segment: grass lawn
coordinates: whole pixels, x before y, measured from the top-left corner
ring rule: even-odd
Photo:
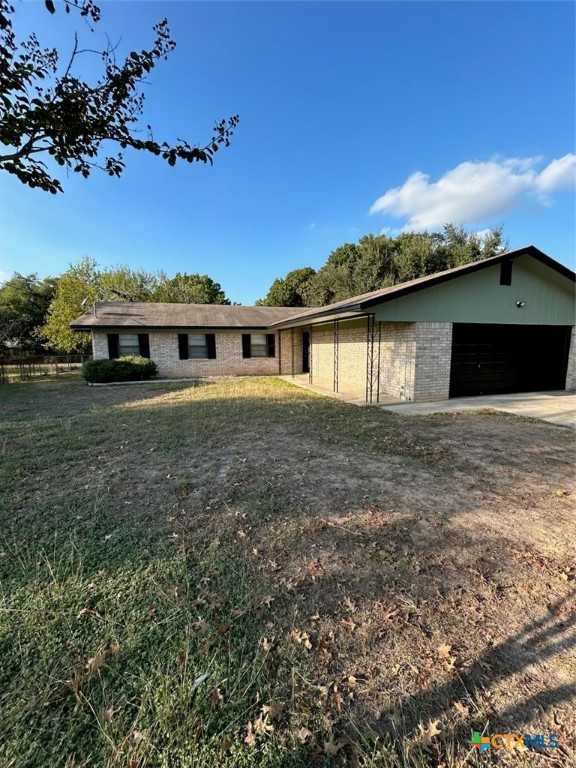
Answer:
[[[470,765],[566,766],[575,764],[576,704],[574,432],[547,423],[482,412],[409,418],[320,397],[273,378],[92,388],[73,378],[0,386],[0,768],[279,766],[451,767]],[[473,732],[559,735],[556,750],[488,749],[483,756],[467,744]]]

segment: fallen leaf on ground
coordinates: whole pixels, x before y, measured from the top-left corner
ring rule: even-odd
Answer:
[[[357,608],[356,604],[347,596],[345,596],[342,601],[342,605],[352,614],[356,612]]]
[[[134,730],[131,734],[129,738],[130,744],[133,746],[137,746],[147,739],[147,735],[143,732],[138,730]]]
[[[114,710],[112,706],[107,707],[102,707],[99,713],[98,718],[100,725],[107,722],[111,722],[113,718]]]
[[[328,742],[324,742],[324,749],[325,753],[333,757],[335,757],[341,749],[345,746],[346,742],[342,740],[335,742],[332,733]]]
[[[469,716],[469,708],[461,703],[460,701],[454,701],[453,708],[455,712],[459,717],[466,718]]]
[[[200,645],[198,649],[200,654],[205,656],[208,652],[212,644],[210,640],[209,640],[204,643],[204,644]]]
[[[106,659],[106,652],[107,651],[103,650],[98,652],[95,656],[90,658],[86,664],[86,669],[88,673],[92,673],[97,671],[104,667]]]
[[[309,651],[312,647],[308,634],[297,629],[293,629],[290,634],[292,641],[298,644],[303,644]]]
[[[300,743],[305,743],[309,738],[313,736],[313,734],[307,727],[302,727],[298,729],[296,734],[297,738]]]
[[[357,626],[355,622],[350,618],[346,619],[342,619],[339,624],[344,628],[350,630],[348,631],[353,631],[356,627]]]
[[[256,737],[253,728],[252,722],[249,720],[247,727],[247,734],[244,741],[249,747],[255,747],[256,743]]]
[[[224,696],[221,690],[218,686],[212,692],[210,696],[210,703],[213,708],[215,708],[224,700]]]
[[[262,708],[262,714],[269,717],[270,721],[277,719],[282,715],[284,708],[284,704],[280,702],[273,701],[268,705],[264,705]]]
[[[267,715],[263,717],[260,715],[254,722],[254,731],[261,735],[265,735],[270,732],[274,731],[274,726],[271,724]]]
[[[423,747],[427,747],[431,745],[434,738],[441,733],[441,728],[439,728],[440,720],[433,720],[435,721],[430,721],[426,727],[420,722],[418,726],[419,732],[418,737],[418,741]]]

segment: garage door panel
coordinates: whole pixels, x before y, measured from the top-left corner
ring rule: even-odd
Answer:
[[[565,384],[568,350],[571,329],[569,327],[479,324],[454,324],[453,331],[450,397],[563,389]]]

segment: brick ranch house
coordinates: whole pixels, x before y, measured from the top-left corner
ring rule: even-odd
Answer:
[[[156,361],[161,377],[196,377],[226,375],[308,375],[308,381],[326,390],[364,397],[370,403],[391,397],[422,402],[452,397],[513,392],[576,389],[575,273],[532,246],[317,308],[298,308],[138,303],[95,303],[94,308],[71,323],[73,330],[91,332],[95,360],[139,353]]]

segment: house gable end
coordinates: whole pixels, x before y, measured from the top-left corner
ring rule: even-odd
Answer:
[[[398,322],[405,321],[452,322],[509,324],[556,325],[574,325],[576,306],[573,280],[550,266],[545,261],[533,258],[530,253],[514,258],[510,285],[501,284],[501,268],[499,262],[494,262],[483,269],[463,274],[448,281],[427,286],[425,290],[409,293],[372,306],[371,310],[377,320]]]

